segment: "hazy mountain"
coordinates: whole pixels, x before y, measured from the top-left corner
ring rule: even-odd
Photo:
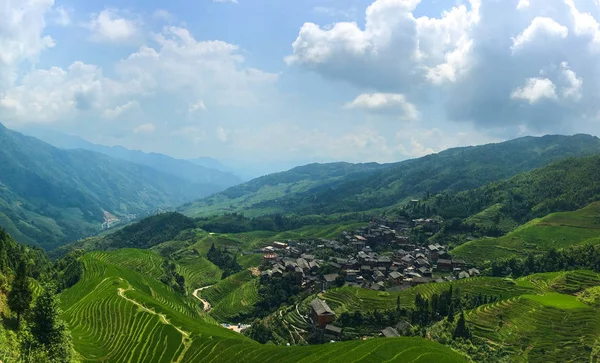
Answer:
[[[119,146],[110,147],[89,142],[77,136],[68,135],[58,132],[50,130],[32,127],[20,130],[26,134],[38,138],[56,147],[64,149],[83,149],[98,152],[113,157],[151,167],[162,172],[167,173],[192,182],[213,184],[222,190],[242,182],[240,178],[227,171],[225,167],[217,160],[210,158],[204,158],[189,160],[178,159],[159,153],[148,153],[136,150],[132,150]]]
[[[48,249],[73,240],[98,232],[105,221],[123,218],[171,207],[218,191],[222,186],[208,183],[193,183],[149,167],[114,158],[87,150],[65,150],[56,148],[37,139],[7,129],[0,125],[0,224],[19,241],[38,244]]]

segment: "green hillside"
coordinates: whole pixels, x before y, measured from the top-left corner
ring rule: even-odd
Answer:
[[[236,318],[240,316],[244,316],[252,312],[254,308],[254,304],[259,300],[258,293],[258,279],[253,277],[249,270],[245,270],[230,276],[220,281],[212,287],[201,292],[202,297],[211,303],[212,307],[210,313],[216,320],[223,322],[236,322]]]
[[[151,252],[139,250],[121,250],[112,252],[92,252],[83,257],[84,272],[81,281],[61,295],[63,315],[71,330],[75,349],[83,361],[101,361],[112,362],[135,361],[169,362],[226,361],[237,360],[247,362],[262,361],[294,362],[301,359],[307,362],[353,362],[362,360],[379,361],[454,362],[466,362],[466,358],[439,344],[419,338],[374,339],[363,342],[356,341],[306,347],[278,347],[259,344],[219,326],[208,316],[201,312],[197,302],[177,294],[168,287],[156,280],[160,267],[160,258]]]
[[[570,361],[591,361],[592,347],[596,344],[600,330],[600,318],[595,309],[579,301],[576,297],[554,293],[548,293],[544,295],[525,295],[520,297],[481,307],[466,314],[466,318],[473,328],[474,337],[485,341],[492,346],[505,348],[510,351],[513,361],[527,362]]]
[[[67,242],[98,233],[105,219],[130,217],[134,215],[142,215],[164,208],[172,207],[218,190],[210,185],[194,184],[145,166],[135,164],[85,150],[60,150],[38,140],[9,130],[0,125],[0,163],[2,170],[0,177],[0,226],[4,228],[18,241],[41,246],[49,250]]]
[[[562,248],[584,243],[600,244],[600,202],[595,202],[579,210],[572,212],[560,212],[551,214],[545,217],[533,220],[518,228],[512,232],[498,238],[489,238],[468,242],[452,250],[452,254],[458,258],[462,258],[474,263],[480,263],[487,260],[491,261],[516,256],[524,256],[529,253],[539,253],[553,249]]]
[[[278,213],[321,214],[362,211],[391,206],[415,196],[423,196],[428,192],[436,193],[442,191],[455,192],[479,187],[493,181],[501,180],[563,158],[598,154],[600,150],[600,139],[587,135],[568,136],[528,137],[501,143],[472,147],[450,149],[437,154],[393,164],[313,164],[256,179],[186,206],[182,209],[186,214],[196,216],[235,211],[240,211],[250,216]]]

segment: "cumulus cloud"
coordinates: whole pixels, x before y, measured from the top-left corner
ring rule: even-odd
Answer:
[[[106,9],[93,16],[93,19],[86,25],[92,33],[92,39],[99,42],[114,43],[129,43],[140,38],[140,26],[139,21],[125,17],[118,10],[112,9]]]
[[[184,91],[190,103],[200,100],[220,105],[237,106],[255,105],[268,102],[269,98],[266,93],[277,80],[279,75],[244,66],[245,60],[237,46],[221,41],[197,41],[186,28],[170,26],[164,28],[162,32],[154,36],[156,47],[145,45],[117,65],[117,70],[123,78],[134,80],[146,89],[170,92]]]
[[[563,39],[567,37],[568,33],[568,28],[559,24],[551,18],[545,17],[536,17],[528,27],[513,40],[513,50],[517,50],[527,45],[527,44],[542,40],[548,40],[552,38],[558,38]]]
[[[53,38],[44,33],[45,25],[45,15],[50,12],[53,5],[53,0],[0,0],[0,45],[0,90],[11,85],[17,77],[17,67],[24,61],[35,63],[42,51],[55,45]]]
[[[8,122],[52,122],[75,118],[80,112],[95,112],[105,118],[116,118],[137,107],[144,98],[162,93],[175,95],[184,102],[191,112],[206,110],[205,99],[210,100],[211,104],[233,106],[247,106],[261,104],[271,98],[272,88],[279,75],[244,66],[244,60],[237,46],[218,41],[196,41],[186,28],[168,27],[154,37],[155,48],[146,44],[117,64],[117,77],[106,77],[98,66],[77,62],[65,69],[58,67],[34,70],[15,80],[17,84],[0,94],[0,113]]]
[[[415,106],[406,100],[405,96],[401,94],[381,93],[366,94],[366,93],[358,96],[351,102],[345,105],[344,108],[349,109],[362,109],[369,112],[389,114],[396,114],[400,116],[400,118],[407,120],[415,120],[419,118],[419,113]]]
[[[0,110],[6,120],[16,122],[54,122],[64,118],[72,117],[78,112],[83,112],[91,110],[99,110],[116,107],[105,112],[105,116],[114,117],[135,105],[133,104],[119,106],[114,104],[120,99],[140,92],[136,85],[116,81],[105,77],[98,66],[75,62],[65,70],[57,66],[46,70],[42,69],[35,70],[19,80],[19,85],[11,88],[4,93],[0,95]]]
[[[471,123],[486,130],[517,129],[522,125],[533,131],[554,131],[600,111],[600,24],[590,11],[595,5],[569,0],[528,1],[524,0],[489,1],[471,0],[464,4],[450,5],[436,17],[414,15],[422,4],[420,0],[376,0],[367,8],[364,26],[349,22],[339,22],[325,26],[305,22],[292,46],[292,53],[285,58],[286,64],[315,72],[327,78],[343,80],[365,91],[376,93],[404,94],[418,109],[439,105],[446,120]]]
[[[227,3],[238,4],[238,0],[213,0],[214,3]]]
[[[530,104],[534,104],[543,99],[557,99],[556,87],[551,80],[544,78],[530,78],[526,80],[526,84],[512,92],[511,98],[516,99],[527,100]]]

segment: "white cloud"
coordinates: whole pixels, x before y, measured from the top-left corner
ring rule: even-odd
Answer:
[[[134,133],[139,134],[141,133],[142,134],[154,133],[156,130],[156,126],[152,123],[148,123],[137,126],[133,129]]]
[[[575,34],[590,38],[590,47],[595,51],[600,51],[600,24],[591,13],[581,13],[576,6],[573,0],[564,0],[565,4],[568,6],[573,23],[573,27]]]
[[[104,110],[106,116],[115,115],[133,106],[133,103],[121,110],[118,106],[123,98],[142,91],[133,83],[120,82],[104,77],[100,68],[94,65],[85,64],[81,62],[75,62],[65,70],[57,66],[46,70],[42,69],[34,70],[19,80],[19,84],[0,95],[0,113],[4,119],[10,122],[54,122],[75,117],[78,113]]]
[[[238,4],[238,0],[213,0],[214,3],[227,3]]]
[[[0,0],[0,90],[11,85],[17,77],[17,68],[22,62],[26,61],[36,63],[41,52],[56,45],[53,38],[43,33],[46,25],[45,16],[52,8],[53,0]]]
[[[134,80],[148,90],[172,92],[183,92],[184,98],[190,100],[189,103],[195,103],[201,100],[205,103],[232,106],[250,106],[269,102],[272,95],[268,93],[278,78],[277,74],[267,73],[244,65],[245,60],[237,46],[221,41],[197,41],[186,28],[169,26],[155,36],[156,48],[145,45],[117,65],[117,70],[123,78]]]
[[[131,110],[139,107],[139,103],[136,101],[130,101],[126,103],[125,104],[119,105],[112,109],[105,109],[102,114],[103,117],[106,118],[110,119],[115,118]]]
[[[434,113],[449,121],[470,122],[485,130],[514,130],[519,125],[525,125],[533,132],[562,130],[587,115],[598,114],[600,107],[600,24],[588,5],[571,0],[519,1],[463,1],[456,5],[449,5],[437,16],[415,16],[418,6],[426,7],[425,1],[376,0],[366,9],[364,26],[349,22],[339,22],[323,26],[305,22],[292,45],[292,53],[284,59],[287,64],[317,73],[326,78],[345,81],[364,93],[403,94],[422,113],[435,108]],[[567,62],[568,70],[560,65]],[[523,107],[523,99],[530,104]],[[550,103],[540,100],[555,99]]]
[[[562,96],[565,98],[570,98],[576,101],[581,100],[582,96],[583,79],[578,77],[575,72],[571,69],[566,62],[561,63],[561,68],[562,74],[566,81],[567,85],[562,91]]]
[[[514,38],[512,49],[517,50],[531,43],[536,42],[541,40],[545,41],[554,38],[563,39],[568,36],[568,28],[561,25],[552,19],[547,17],[536,17],[528,27],[521,33]]]
[[[401,94],[381,93],[366,94],[366,93],[358,96],[351,102],[345,105],[344,108],[349,109],[361,109],[372,112],[391,114],[398,114],[402,119],[409,120],[415,120],[419,118],[419,113],[415,106],[406,100],[405,96]]]
[[[532,104],[536,103],[543,99],[557,99],[556,88],[552,81],[546,78],[529,78],[523,86],[513,91],[510,98],[525,100]]]
[[[530,1],[528,0],[519,0],[518,4],[517,5],[517,10],[522,10],[528,8],[530,5]]]
[[[313,23],[305,23],[293,45],[293,53],[285,59],[288,65],[299,65],[331,77],[345,79],[362,86],[376,86],[380,89],[406,90],[416,82],[427,80],[437,83],[453,82],[469,69],[472,46],[469,30],[479,22],[479,0],[471,0],[469,7],[461,5],[443,13],[440,18],[414,17],[412,12],[420,1],[377,0],[367,8],[365,26],[362,30],[356,23],[339,22],[330,27],[322,28]]]
[[[92,33],[92,39],[99,42],[114,43],[129,43],[139,38],[141,34],[139,21],[133,19],[129,19],[123,16],[116,9],[106,9],[95,15],[93,19],[86,25]]]

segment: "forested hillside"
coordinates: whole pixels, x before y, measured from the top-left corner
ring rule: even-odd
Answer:
[[[0,227],[4,228],[19,241],[44,247],[49,250],[66,242],[97,233],[105,220],[147,213],[162,208],[169,208],[214,191],[214,186],[191,183],[148,167],[127,162],[85,150],[60,150],[38,140],[9,130],[0,125],[0,164],[2,168],[0,175]]]
[[[451,149],[421,158],[393,164],[315,164],[293,169],[289,171],[262,177],[183,207],[183,211],[190,215],[204,215],[234,211],[241,211],[248,215],[256,215],[277,213],[322,214],[362,211],[394,205],[413,197],[423,197],[430,193],[437,193],[443,191],[455,192],[479,187],[493,181],[501,180],[564,158],[599,154],[600,150],[600,139],[587,135],[528,137],[496,144]]]
[[[119,146],[107,146],[95,144],[75,136],[67,135],[52,130],[33,128],[25,128],[23,132],[46,142],[56,147],[64,149],[82,149],[101,153],[111,157],[147,166],[162,172],[191,182],[211,185],[211,191],[219,191],[240,183],[239,177],[227,172],[222,171],[218,163],[215,159],[213,164],[208,164],[210,157],[204,166],[199,158],[198,161],[177,159],[160,153],[148,153],[136,150],[132,150]]]

